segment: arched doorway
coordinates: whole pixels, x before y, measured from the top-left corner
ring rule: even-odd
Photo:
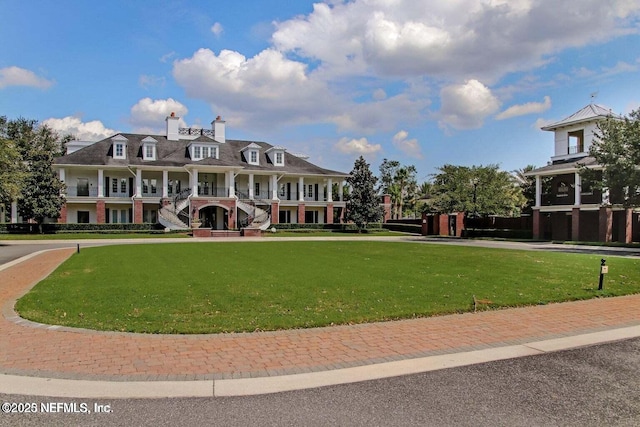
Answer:
[[[213,205],[209,205],[199,208],[198,215],[202,224],[200,228],[209,228],[215,230],[225,230],[229,229],[229,220],[228,216],[229,212],[225,207]]]

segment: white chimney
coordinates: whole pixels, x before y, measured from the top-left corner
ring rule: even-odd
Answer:
[[[179,141],[179,117],[176,117],[174,112],[172,112],[171,115],[166,118],[166,136],[167,140],[174,141]]]
[[[214,140],[221,143],[225,143],[226,142],[225,131],[225,121],[221,119],[221,116],[217,116],[215,120],[212,123],[212,128],[214,135]]]

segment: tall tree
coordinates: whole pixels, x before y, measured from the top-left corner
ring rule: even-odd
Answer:
[[[611,117],[599,123],[594,139],[589,151],[589,155],[594,158],[601,168],[593,169],[582,166],[580,171],[584,180],[588,180],[593,187],[601,190],[608,189],[612,194],[612,202],[621,204],[627,208],[640,206],[640,109],[636,109],[621,120]]]
[[[354,167],[346,181],[350,187],[349,193],[345,194],[346,207],[345,212],[345,221],[354,221],[360,232],[368,223],[380,221],[384,213],[383,208],[380,204],[379,197],[376,190],[376,185],[377,179],[372,173],[369,165],[361,155],[355,162]]]
[[[24,218],[35,220],[38,225],[42,224],[45,218],[49,217],[54,218],[58,217],[63,204],[63,199],[60,194],[64,186],[52,169],[52,164],[53,156],[48,153],[33,154],[27,166],[27,175],[21,195],[18,201],[18,210]]]
[[[397,171],[401,166],[400,162],[393,160],[389,160],[385,158],[381,164],[379,168],[380,174],[380,185],[379,190],[380,194],[389,194],[391,190],[391,186],[393,185],[395,176]]]
[[[0,117],[0,203],[5,204],[18,199],[25,177],[24,168],[21,161],[20,152],[15,142],[8,138],[7,128],[8,122],[6,116]]]
[[[393,208],[392,213],[393,217],[397,219],[404,215],[405,201],[414,199],[417,190],[416,173],[416,169],[414,165],[405,166],[401,165],[399,161],[384,159],[380,167],[380,178],[381,184],[379,190],[381,194],[390,194]]]
[[[512,216],[520,213],[520,209],[526,204],[526,200],[512,175],[505,171],[500,171],[498,165],[478,166],[469,167],[449,165],[448,164],[438,168],[440,172],[433,176],[433,193],[430,202],[431,209],[441,213],[460,212],[465,212],[469,215],[475,216],[500,215]]]
[[[522,210],[523,213],[531,213],[536,200],[536,180],[534,176],[527,176],[526,174],[536,169],[536,166],[532,165],[528,165],[523,168],[513,171],[512,173],[518,185],[519,185],[526,200],[526,203]]]
[[[18,164],[22,171],[22,183],[19,194],[12,194],[13,200],[17,196],[19,213],[26,219],[31,219],[41,224],[46,217],[57,217],[63,204],[61,193],[63,186],[52,168],[53,158],[61,153],[62,148],[58,134],[48,127],[44,125],[39,126],[37,121],[21,118],[14,120],[3,119],[0,123],[2,131],[1,139],[9,141],[8,145],[12,145],[19,156]]]

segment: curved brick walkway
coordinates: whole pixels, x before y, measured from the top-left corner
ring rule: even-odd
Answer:
[[[0,323],[0,373],[57,378],[127,380],[177,380],[239,378],[290,374],[348,367],[441,354],[523,343],[621,327],[640,325],[640,295],[503,310],[362,325],[258,333],[186,336],[113,333],[40,326],[17,318],[11,307],[16,299],[73,253],[69,248],[40,254],[0,272],[0,305],[4,308]]]

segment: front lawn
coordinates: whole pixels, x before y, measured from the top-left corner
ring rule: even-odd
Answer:
[[[537,304],[640,292],[640,259],[608,257],[609,273],[606,278],[604,291],[597,291],[600,256],[590,255],[508,250],[397,242],[349,241],[266,241],[222,243],[177,243],[170,245],[129,245],[88,248],[73,256],[17,303],[16,309],[24,317],[38,322],[106,330],[158,333],[206,333],[285,329],[417,317],[473,310],[473,297],[491,301],[490,308]]]

